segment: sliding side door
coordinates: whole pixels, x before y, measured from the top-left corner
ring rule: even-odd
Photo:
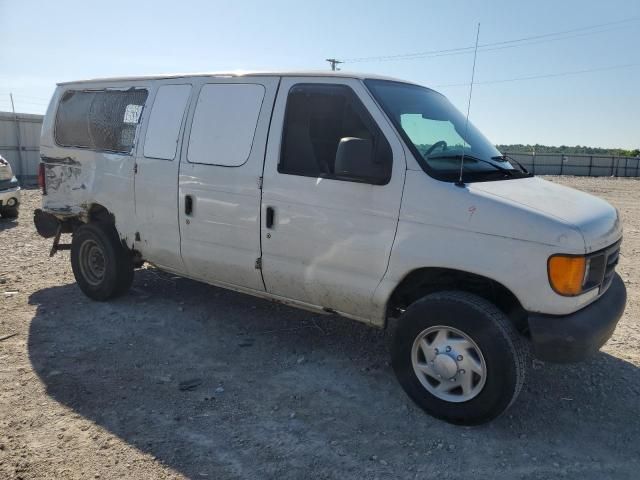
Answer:
[[[208,79],[199,87],[198,98],[191,115],[182,155],[179,179],[179,210],[182,256],[187,272],[191,277],[214,284],[264,291],[264,286],[259,268],[260,248],[260,185],[270,118],[279,77],[246,77]]]

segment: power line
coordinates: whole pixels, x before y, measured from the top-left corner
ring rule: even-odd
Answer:
[[[557,36],[614,25],[636,21],[640,19],[634,16],[634,18],[584,27],[563,31],[525,37],[509,40],[479,45],[479,50],[484,51],[495,50],[503,48],[508,44],[511,48],[513,43],[530,42],[524,45],[542,43],[545,41],[555,41],[606,32],[615,29],[609,29],[592,32],[586,32],[578,35],[564,36],[560,38],[552,38],[536,42],[531,41],[550,37]],[[421,58],[431,56],[442,56],[472,53],[475,46],[464,47],[449,49],[418,52],[394,55],[365,57],[346,59],[343,61],[350,63],[373,61],[382,61]],[[494,46],[502,48],[489,48]]]
[[[17,94],[13,93],[14,98],[18,97],[45,101],[45,102],[49,102],[49,98],[42,97],[38,97],[27,95]],[[0,94],[7,95],[11,94],[10,93],[10,92],[0,92]]]
[[[587,31],[636,21],[640,20],[640,17],[633,17],[628,19],[598,24],[561,31],[535,35],[497,42],[483,44],[478,47],[480,51],[488,51],[547,42],[563,40],[582,36],[608,32],[616,29],[609,29],[594,31]],[[473,52],[474,46],[417,52],[393,55],[350,58],[344,59],[343,62],[348,63],[401,60],[408,60],[429,57],[468,54]],[[576,35],[566,35],[573,34],[577,32],[583,32]]]
[[[593,32],[577,33],[579,34],[565,36],[558,38],[543,39],[531,41],[527,41],[526,43],[515,43],[492,47],[479,48],[479,51],[484,52],[494,51],[520,47],[533,45],[550,42],[569,39],[612,31],[618,29],[606,29]],[[464,55],[473,53],[473,50],[466,49],[454,49],[446,53],[436,53],[429,55],[415,56],[399,58],[392,58],[377,60],[380,61],[409,60],[458,55]]]
[[[7,97],[9,98],[11,111],[15,113],[15,108],[16,104],[20,109],[20,106],[26,106],[26,110],[35,110],[42,111],[46,110],[48,105],[48,101],[45,102],[43,101],[23,100],[15,97],[33,98],[37,98],[35,97],[26,96],[18,95],[18,96],[8,92]],[[0,110],[5,109],[5,105],[6,99],[0,97]],[[7,107],[7,111],[9,110]]]
[[[640,66],[640,63],[634,63],[630,64],[627,64],[580,70],[562,72],[538,75],[526,76],[504,79],[500,79],[484,81],[479,81],[475,82],[475,85],[482,85],[502,83],[527,80],[539,79],[557,77],[602,71],[626,68],[636,67]],[[436,85],[435,88],[452,87],[458,87],[469,86],[469,83],[455,83],[451,84],[446,84]]]
[[[48,102],[38,102],[30,101],[15,99],[15,103],[18,104],[24,104],[42,106],[48,106]]]

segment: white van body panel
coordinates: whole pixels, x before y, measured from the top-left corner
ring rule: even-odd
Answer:
[[[376,304],[380,307],[385,304],[394,288],[412,271],[422,266],[454,269],[487,277],[505,286],[517,297],[526,311],[558,315],[571,313],[591,303],[598,295],[596,289],[574,297],[560,296],[553,291],[548,281],[547,262],[551,255],[560,253],[579,254],[596,250],[590,244],[585,248],[585,225],[592,224],[584,218],[592,216],[608,226],[602,230],[614,231],[604,243],[608,246],[618,240],[621,234],[616,211],[605,202],[569,188],[566,205],[560,199],[562,192],[555,189],[556,185],[537,178],[526,178],[504,181],[471,183],[462,188],[450,183],[434,180],[422,171],[408,170],[398,231],[387,274],[376,294]],[[536,196],[543,197],[550,195],[553,202],[533,201]],[[575,208],[575,202],[583,201],[583,209]]]
[[[179,159],[182,132],[191,95],[193,89],[191,84],[180,84],[164,81],[154,85],[152,98],[147,100],[148,121],[143,127],[141,146],[135,159],[137,172],[134,176],[136,230],[135,247],[146,260],[160,267],[179,271],[184,268],[180,251],[180,239],[177,206]]]
[[[179,179],[179,195],[178,204],[182,245],[181,250],[186,272],[193,278],[261,291],[264,287],[260,270],[255,267],[260,254],[260,186],[271,111],[279,79],[274,77],[252,77],[251,79],[233,78],[209,79],[195,79],[198,90],[206,92],[205,103],[201,103],[200,112],[204,108],[212,111],[206,127],[196,125],[198,106],[196,99],[188,123],[189,127],[185,136]],[[189,140],[194,138],[193,128],[206,129],[212,138],[226,136],[221,148],[213,147],[209,150],[193,150]],[[193,210],[189,216],[185,212],[185,196],[192,196]],[[228,129],[236,123],[235,119],[249,119],[252,125]],[[243,101],[232,101],[243,94],[247,94]],[[230,139],[232,129],[235,137]]]
[[[590,253],[606,247],[616,242],[622,236],[622,228],[616,209],[607,202],[601,199],[583,192],[536,177],[511,181],[474,183],[470,186],[473,190],[497,197],[513,205],[537,211],[544,215],[557,218],[579,230],[584,237],[585,249],[577,253]],[[521,237],[523,239],[531,239],[531,236]]]
[[[262,240],[263,274],[267,291],[274,294],[317,305],[367,321],[380,315],[373,311],[372,297],[386,270],[396,230],[402,195],[406,166],[403,148],[394,131],[361,82],[357,80],[318,78],[288,77],[282,79],[274,111],[265,165],[262,210]],[[375,185],[323,178],[316,178],[278,173],[278,167],[285,108],[290,87],[300,83],[309,84],[315,83],[347,85],[353,90],[375,120],[390,144],[393,157],[393,166],[390,182],[385,185]],[[275,209],[275,223],[273,229],[266,228],[264,220],[267,206]]]

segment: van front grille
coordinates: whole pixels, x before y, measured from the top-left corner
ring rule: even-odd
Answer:
[[[605,266],[603,279],[600,288],[600,293],[603,293],[610,285],[615,273],[615,269],[618,263],[619,259],[619,255],[621,240],[609,247],[604,251]]]

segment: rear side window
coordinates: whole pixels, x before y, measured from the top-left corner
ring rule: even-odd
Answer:
[[[291,88],[288,96],[284,124],[280,162],[277,170],[281,173],[304,176],[336,178],[336,179],[358,181],[357,174],[347,179],[336,171],[336,159],[339,145],[342,139],[359,139],[371,145],[371,165],[367,170],[379,180],[375,183],[385,183],[389,180],[391,172],[391,150],[387,141],[356,95],[348,86],[323,84],[300,84]]]
[[[144,156],[150,158],[173,160],[176,156],[180,130],[185,110],[191,91],[191,85],[165,85],[160,87],[156,94],[151,111],[144,144]]]
[[[244,164],[249,157],[265,91],[263,85],[253,84],[207,84],[202,87],[194,114],[190,135],[187,158],[190,163],[195,163],[234,167]]]
[[[55,122],[55,135],[56,143],[61,146],[86,148],[94,150],[122,153],[130,153],[134,145],[136,131],[148,93],[146,89],[132,89],[124,91],[109,90],[95,91],[77,91],[71,90],[64,93],[61,99],[57,110]]]

